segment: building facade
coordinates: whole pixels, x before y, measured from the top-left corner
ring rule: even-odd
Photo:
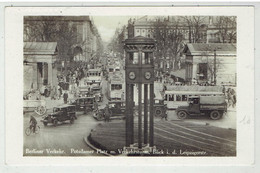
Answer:
[[[215,69],[216,67],[216,85],[236,85],[236,56],[237,58],[236,49],[236,45],[234,44],[212,43],[210,44],[198,43],[192,43],[187,45],[184,51],[186,57],[185,80],[187,84],[192,84],[193,81],[196,81],[201,84],[207,83],[210,84],[214,82]]]
[[[58,84],[57,80],[57,76],[56,63],[58,52],[57,47],[57,43],[55,42],[24,42],[24,92],[28,93],[29,91],[34,90],[40,89],[43,85],[44,86],[48,85],[55,86]]]
[[[69,59],[73,59],[75,61],[83,61],[87,62],[91,59],[98,49],[97,48],[101,46],[102,42],[101,38],[93,22],[89,16],[34,16],[24,17],[24,41],[37,42],[48,42],[53,41],[57,42],[60,50],[59,57],[57,58],[61,59],[64,57],[64,53],[69,56]],[[69,46],[69,50],[63,50],[62,51],[62,46],[67,43],[68,45],[65,49],[68,49]],[[65,51],[69,51],[66,54]]]

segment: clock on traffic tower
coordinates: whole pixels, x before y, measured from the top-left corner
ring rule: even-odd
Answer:
[[[133,118],[134,110],[133,108],[134,104],[134,86],[138,87],[138,125],[138,141],[137,148],[141,149],[145,147],[154,147],[154,143],[153,136],[154,132],[153,126],[153,122],[154,90],[154,60],[153,53],[155,49],[155,40],[151,38],[142,37],[141,35],[136,37],[127,39],[124,42],[124,47],[126,55],[125,65],[126,99],[126,147],[136,146],[134,143],[134,116]],[[149,131],[148,128],[148,122],[149,124]],[[143,125],[143,131],[141,130]],[[149,117],[147,116],[149,112]]]

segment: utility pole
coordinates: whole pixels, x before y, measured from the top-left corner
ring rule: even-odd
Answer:
[[[216,49],[214,49],[214,85],[216,85]]]

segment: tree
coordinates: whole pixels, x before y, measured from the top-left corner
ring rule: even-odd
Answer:
[[[186,16],[182,17],[187,24],[189,36],[189,43],[196,43],[200,42],[201,35],[202,33],[202,26],[204,22],[205,18],[206,17],[200,16]]]
[[[214,66],[215,66],[214,57],[214,50],[208,46],[206,47],[205,47],[203,52],[202,55],[202,56],[206,58],[202,59],[202,63],[206,63],[207,65],[207,77],[207,81],[211,83],[216,82],[215,80],[214,82],[214,75],[216,79],[218,74],[219,69],[223,67],[223,65],[220,60],[220,59],[217,58],[217,54],[216,57],[216,70]]]
[[[161,58],[165,59],[166,57],[170,57],[171,62],[176,62],[172,65],[176,66],[177,66],[177,62],[179,59],[181,50],[184,48],[183,39],[183,35],[181,31],[180,20],[177,18],[170,21],[165,19],[164,20],[156,19],[152,24],[151,28],[153,36],[153,37],[157,42],[157,49],[155,52],[155,56]],[[175,67],[171,66],[171,69]]]
[[[236,17],[232,16],[219,16],[221,17],[217,17],[216,24],[216,26],[219,32],[221,39],[222,42],[225,43],[236,43],[236,25],[237,25],[236,21]]]
[[[111,51],[118,53],[122,55],[124,54],[124,46],[123,41],[126,39],[125,34],[126,30],[127,32],[126,28],[127,30],[126,26],[121,27],[123,28],[117,28],[114,35],[112,39],[108,45],[107,48]]]
[[[77,40],[78,35],[76,26],[71,24],[70,22],[62,20],[63,19],[62,17],[44,16],[40,16],[38,17],[29,17],[25,18],[25,23],[24,32],[26,40],[25,41],[49,42],[57,42],[58,52],[58,57],[60,61],[64,61],[65,71],[66,73],[67,71],[67,60],[71,61],[74,57],[73,52],[73,46],[78,43]],[[32,18],[34,20],[29,20]]]

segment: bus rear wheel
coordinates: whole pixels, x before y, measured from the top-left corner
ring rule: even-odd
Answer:
[[[187,112],[183,111],[178,111],[177,115],[179,119],[186,119],[187,117]]]
[[[210,114],[210,118],[213,120],[217,120],[221,118],[222,116],[219,111],[212,111]]]

